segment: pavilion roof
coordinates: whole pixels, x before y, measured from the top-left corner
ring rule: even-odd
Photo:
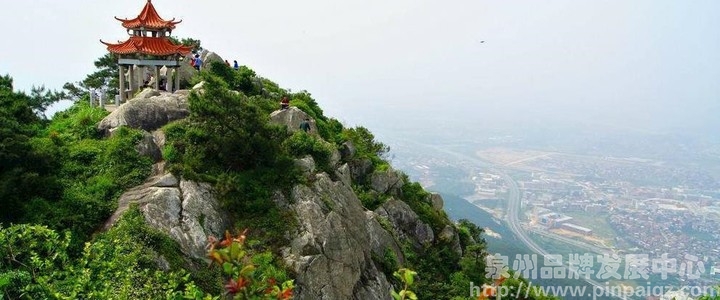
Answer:
[[[116,54],[139,54],[159,56],[166,56],[175,54],[182,55],[188,55],[192,50],[192,46],[175,45],[167,37],[154,37],[132,36],[127,41],[116,44],[101,42],[106,45],[109,52]]]
[[[148,0],[146,4],[143,9],[137,17],[133,19],[123,19],[116,17],[114,18],[122,22],[122,26],[128,29],[142,28],[151,29],[174,29],[176,24],[177,24],[183,21],[175,21],[175,18],[169,20],[165,20],[161,18],[156,10],[152,4],[151,0]]]

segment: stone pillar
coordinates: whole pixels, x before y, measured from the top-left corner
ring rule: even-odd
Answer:
[[[174,82],[175,80],[174,90],[176,91],[180,89],[180,73],[179,71],[180,67],[178,66],[177,65],[174,69]]]
[[[166,75],[166,91],[170,92],[174,92],[174,81],[173,76],[174,72],[174,68],[167,68]]]
[[[155,75],[154,86],[155,90],[160,90],[160,66],[154,66],[154,77]]]
[[[129,73],[129,84],[130,82],[129,91],[130,95],[128,95],[128,98],[132,98],[134,95],[136,89],[135,72],[135,66],[133,65],[129,65],[128,69]]]
[[[125,102],[127,96],[126,92],[125,73],[125,69],[123,65],[119,65],[119,101],[121,102]]]
[[[137,78],[138,82],[137,83],[137,87],[138,87],[136,91],[139,91],[143,89],[145,78],[146,78],[147,68],[143,66],[138,66],[138,71]]]
[[[101,95],[97,98],[99,98],[99,107],[103,109],[105,108],[105,102],[104,102],[105,100],[103,96],[104,95]]]
[[[115,98],[115,104],[116,108],[120,106],[120,95],[116,95]]]
[[[89,97],[90,101],[89,99],[90,106],[91,108],[94,107],[94,103],[93,94],[94,93],[90,92],[88,93]]]

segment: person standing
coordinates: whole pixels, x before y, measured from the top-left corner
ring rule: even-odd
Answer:
[[[281,101],[281,110],[284,110],[289,108],[289,100],[287,96],[284,96]]]
[[[199,54],[196,54],[195,57],[194,61],[194,65],[195,69],[199,71],[202,66],[203,62]]]
[[[237,60],[234,60],[234,64],[233,66],[234,70],[238,70],[239,68],[239,66]]]
[[[310,122],[309,118],[304,118],[306,119],[302,122],[301,123],[299,127],[300,129],[307,133],[311,130]]]

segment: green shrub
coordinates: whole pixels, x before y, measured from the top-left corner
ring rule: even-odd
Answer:
[[[344,140],[351,141],[356,149],[355,159],[369,158],[372,161],[375,168],[387,169],[389,166],[388,162],[383,159],[383,156],[390,150],[388,146],[380,142],[375,141],[374,135],[365,127],[356,127],[342,130],[341,139]]]
[[[447,225],[451,225],[444,211],[438,211],[433,208],[429,200],[429,193],[425,191],[419,183],[415,182],[410,182],[406,175],[405,182],[406,182],[402,187],[402,200],[408,204],[412,209],[412,210],[418,214],[420,220],[430,225],[435,232],[440,232]]]
[[[335,149],[332,145],[316,137],[301,131],[297,131],[289,138],[285,141],[283,146],[287,152],[295,157],[302,157],[306,155],[311,155],[320,169],[327,171],[331,171],[330,160],[332,153]]]
[[[364,186],[358,185],[354,185],[353,189],[355,193],[358,197],[364,207],[369,210],[373,211],[379,207],[387,201],[389,197],[388,195],[380,195],[375,191]]]
[[[188,274],[180,268],[167,272],[158,270],[157,263],[157,254],[162,255],[170,261],[183,261],[177,244],[164,235],[146,226],[142,216],[137,209],[131,209],[111,230],[98,236],[96,240],[85,245],[82,255],[76,260],[71,259],[68,252],[72,237],[68,231],[62,236],[47,227],[32,225],[17,225],[6,228],[0,228],[0,292],[10,299],[22,298],[27,299],[155,299],[171,297],[179,294],[192,285]]]

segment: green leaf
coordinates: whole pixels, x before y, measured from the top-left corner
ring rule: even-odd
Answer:
[[[255,267],[254,265],[247,265],[241,269],[240,274],[241,275],[248,275],[253,272],[254,272],[256,268]]]
[[[415,293],[411,291],[406,291],[405,295],[406,295],[408,299],[412,300],[416,300],[418,299]]]
[[[400,300],[401,298],[401,297],[397,292],[393,291],[392,290],[391,294],[394,300]]]
[[[412,285],[414,281],[414,276],[416,273],[412,271],[408,270],[407,269],[404,273],[404,280],[408,285]]]
[[[222,266],[223,266],[223,269],[226,274],[232,274],[233,266],[233,264],[229,262],[224,262]]]

